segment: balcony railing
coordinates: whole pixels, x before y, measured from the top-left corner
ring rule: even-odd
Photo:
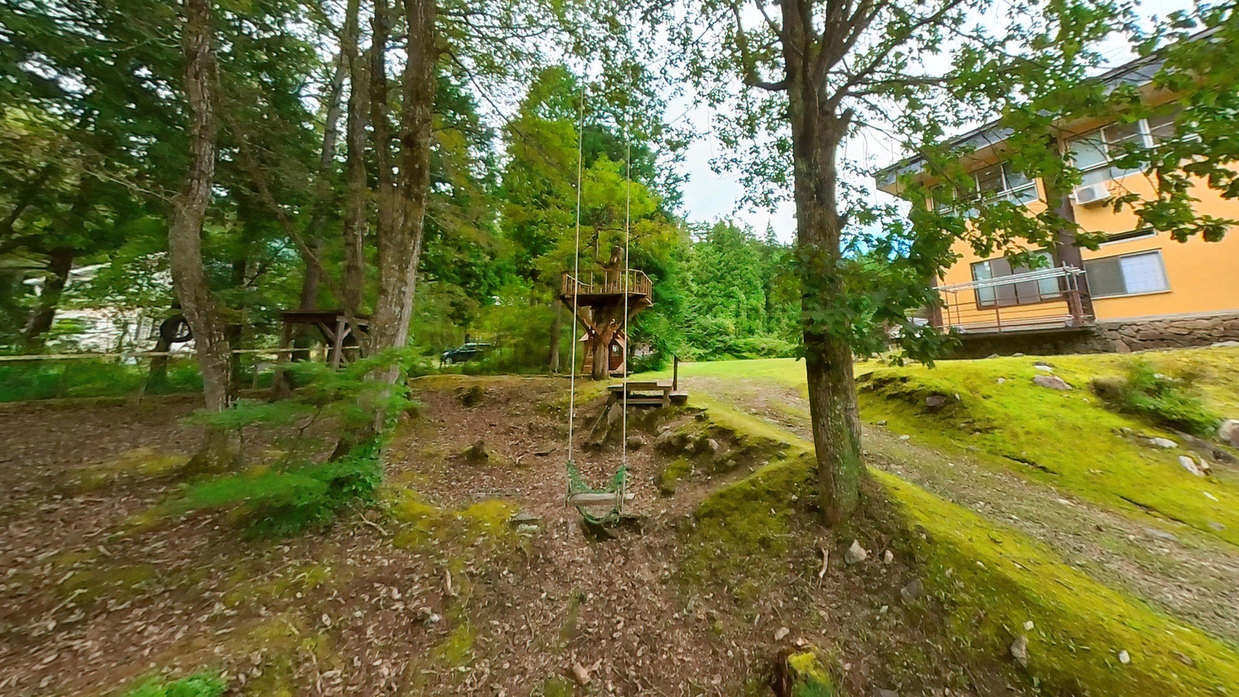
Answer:
[[[1084,272],[1076,267],[1064,266],[988,279],[937,287],[942,305],[932,318],[936,327],[953,329],[962,334],[978,334],[1080,328],[1091,325],[1094,317],[1084,312],[1080,279]]]
[[[652,282],[644,272],[639,270],[629,270],[625,272],[601,272],[579,280],[570,273],[565,272],[562,276],[561,293],[562,297],[583,296],[620,295],[626,294],[650,296],[652,289]]]

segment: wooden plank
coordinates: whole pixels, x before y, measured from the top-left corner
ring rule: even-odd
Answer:
[[[567,500],[568,505],[575,507],[609,505],[618,506],[620,502],[620,496],[618,492],[613,493],[582,493],[569,496]]]
[[[670,391],[672,387],[671,383],[667,381],[630,381],[626,383],[629,392],[649,390],[663,390]],[[608,389],[612,391],[624,391],[625,383],[623,383],[609,385]]]
[[[664,406],[664,400],[660,397],[629,397],[627,400],[627,406]],[[622,400],[621,400],[616,403],[622,403]]]

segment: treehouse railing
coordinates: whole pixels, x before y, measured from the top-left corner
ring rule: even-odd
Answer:
[[[649,296],[652,291],[652,282],[644,272],[639,270],[630,270],[626,272],[604,272],[595,277],[583,281],[566,272],[562,275],[561,296],[567,298],[577,295],[623,295],[627,289],[627,294]],[[627,276],[627,284],[624,283]]]

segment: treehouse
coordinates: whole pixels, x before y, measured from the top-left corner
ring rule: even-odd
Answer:
[[[626,322],[653,304],[651,299],[652,282],[641,270],[623,269],[618,254],[613,252],[611,262],[603,266],[602,274],[591,273],[585,278],[578,278],[566,271],[562,277],[560,299],[574,314],[585,330],[583,370],[596,380],[606,379],[610,374],[623,374],[627,372],[627,347]]]

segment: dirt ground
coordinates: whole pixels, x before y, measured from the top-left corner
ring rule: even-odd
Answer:
[[[415,382],[420,409],[406,419],[389,451],[387,506],[347,518],[328,531],[274,541],[244,540],[228,515],[198,513],[175,519],[153,513],[178,488],[174,464],[193,448],[199,432],[180,422],[197,404],[190,397],[152,400],[138,408],[125,404],[15,405],[0,411],[0,568],[0,695],[120,694],[141,675],[223,669],[232,694],[763,695],[772,664],[787,652],[813,647],[826,657],[847,694],[967,695],[1032,693],[1028,680],[1010,661],[973,655],[953,639],[938,598],[900,601],[900,590],[918,576],[899,522],[883,512],[832,538],[809,521],[780,554],[725,560],[734,576],[703,580],[684,573],[696,502],[728,477],[698,480],[671,497],[661,496],[653,481],[667,459],[652,448],[659,422],[648,418],[629,452],[631,512],[638,522],[605,541],[585,534],[575,510],[565,509],[566,384],[552,379],[489,378],[477,406],[464,406],[460,381]],[[538,521],[515,532],[479,536],[461,526],[472,508],[498,500]],[[417,530],[398,514],[408,497],[442,510],[450,532],[408,542]],[[601,484],[620,460],[614,443],[601,450],[578,449],[574,456],[587,478]],[[871,561],[850,567],[838,562],[854,535],[872,551]],[[483,463],[461,454],[480,439],[490,457]],[[587,435],[597,403],[579,417],[577,438]],[[168,465],[135,470],[115,465],[136,458]],[[821,578],[819,544],[829,550],[832,562]],[[880,550],[895,549],[893,564],[877,561]]]
[[[943,453],[874,424],[866,424],[864,443],[870,463],[999,523],[1008,524],[1051,546],[1068,564],[1087,573],[1106,585],[1121,589],[1168,613],[1233,643],[1239,638],[1239,550],[1177,522],[1153,516],[1143,520],[1101,507],[986,464],[966,452]],[[691,387],[706,392],[810,440],[807,400],[795,389],[757,381],[742,382],[698,377],[690,381]]]

